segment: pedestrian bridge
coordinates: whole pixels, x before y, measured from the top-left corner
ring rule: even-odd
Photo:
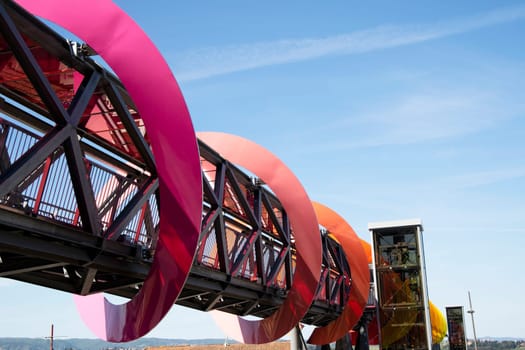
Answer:
[[[0,9],[0,276],[84,296],[104,292],[133,299],[155,289],[144,286],[152,271],[157,271],[156,258],[161,262],[166,247],[162,233],[163,221],[185,222],[183,194],[173,194],[180,200],[165,199],[166,168],[176,174],[182,167],[174,156],[172,164],[154,156],[160,154],[151,142],[164,145],[150,129],[123,82],[98,59],[98,53],[88,44],[67,40],[50,27],[11,1],[1,1]],[[299,300],[309,293],[297,289],[315,283],[312,295],[300,317],[300,322],[332,330],[317,339],[321,344],[348,331],[361,317],[368,295],[368,276],[356,279],[356,275],[368,275],[368,263],[352,266],[352,256],[365,256],[359,243],[349,250],[331,228],[331,222],[315,226],[317,238],[304,243],[301,224],[282,202],[274,188],[261,177],[224,155],[228,153],[214,147],[215,139],[204,134],[197,142],[200,176],[169,176],[182,190],[203,194],[195,250],[186,249],[185,233],[178,229],[178,240],[170,254],[189,263],[189,273],[175,278],[183,283],[174,303],[203,311],[219,310],[233,315],[268,318],[277,312],[293,314],[289,300]],[[318,260],[301,251],[300,244],[321,247]],[[107,337],[117,341],[128,340],[140,334]],[[155,304],[163,293],[143,297]],[[170,131],[173,139],[183,138],[176,128]],[[168,274],[178,275],[177,261]],[[359,298],[352,312],[349,307],[357,294]],[[352,325],[340,319],[350,317]],[[166,277],[167,268],[158,276]]]

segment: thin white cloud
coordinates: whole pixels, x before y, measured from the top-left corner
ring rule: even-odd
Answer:
[[[486,100],[481,96],[470,94],[457,95],[451,94],[440,94],[438,95],[413,95],[407,97],[389,110],[382,110],[377,114],[365,118],[373,127],[371,131],[376,130],[376,137],[369,138],[363,145],[377,146],[393,144],[411,144],[425,141],[458,136],[481,130],[491,126],[500,117],[485,109],[486,103],[481,102]]]
[[[492,94],[468,89],[464,91],[453,90],[422,94],[410,94],[390,103],[384,101],[379,103],[379,107],[360,115],[353,115],[349,118],[340,119],[315,128],[309,132],[317,134],[319,143],[306,147],[306,152],[319,152],[347,150],[394,145],[418,144],[430,141],[466,135],[490,128],[508,118],[513,118],[518,111],[523,111],[523,107],[510,104],[504,104]],[[327,135],[328,139],[320,139],[321,135]]]
[[[519,6],[500,9],[470,17],[428,24],[401,26],[385,26],[324,38],[309,38],[282,40],[249,44],[220,47],[208,47],[184,52],[177,56],[173,63],[175,71],[179,80],[184,81],[197,80],[230,73],[274,65],[314,59],[321,57],[335,55],[348,55],[357,54],[414,44],[472,31],[482,28],[525,18],[525,6]]]
[[[457,188],[472,188],[482,186],[486,186],[498,183],[521,178],[525,178],[525,167],[519,167],[515,168],[511,168],[490,170],[474,172],[452,177],[446,179],[445,182],[450,184]]]

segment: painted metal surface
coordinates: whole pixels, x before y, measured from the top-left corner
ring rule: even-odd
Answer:
[[[54,22],[72,32],[86,42],[108,63],[123,82],[140,111],[150,137],[160,181],[161,214],[159,240],[150,272],[139,293],[127,303],[120,305],[113,305],[101,294],[85,297],[76,297],[76,302],[84,320],[96,335],[103,339],[116,342],[129,341],[145,335],[165,316],[179,295],[190,269],[197,244],[200,227],[202,199],[201,176],[196,138],[186,104],[170,69],[154,45],[136,23],[111,1],[107,0],[84,1],[58,0],[43,1],[21,0],[18,3],[34,14]]]

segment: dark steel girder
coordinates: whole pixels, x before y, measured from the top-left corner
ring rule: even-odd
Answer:
[[[217,252],[219,260],[219,264],[221,271],[227,275],[231,274],[229,261],[227,247],[226,237],[223,233],[225,232],[224,215],[222,215],[222,205],[224,198],[224,193],[226,177],[226,167],[224,163],[219,164],[216,172],[215,185],[215,193],[217,201],[221,208],[216,210],[221,212],[218,217],[215,221],[215,236],[217,244]]]
[[[143,206],[150,197],[158,190],[159,184],[158,179],[150,177],[146,183],[142,186],[119,216],[115,219],[110,227],[107,231],[106,236],[107,239],[115,240],[118,238],[118,234],[124,229],[129,222],[138,212]]]
[[[265,192],[261,191],[261,197],[262,203],[267,210],[267,212],[271,221],[276,229],[280,239],[281,239],[286,246],[290,246],[290,233],[289,231],[285,231],[285,227],[282,226],[276,216],[273,210],[272,211],[272,206],[269,199]]]
[[[27,177],[57,149],[63,145],[65,141],[72,137],[75,133],[74,128],[66,126],[62,128],[54,128],[27,152],[14,162],[9,169],[0,175],[0,196],[4,196],[14,189],[21,181]]]
[[[285,271],[286,285],[291,286],[293,282],[292,283],[293,269],[292,256],[292,252],[291,250],[285,262]],[[283,210],[282,214],[283,230],[286,232],[291,232],[290,224],[286,211]]]
[[[46,134],[50,134],[53,126],[35,117],[23,110],[13,105],[0,96],[0,110],[4,113],[28,125],[35,129],[35,131]],[[81,130],[77,130],[82,139],[89,142],[82,142],[82,147],[85,151],[87,153],[91,154],[100,159],[109,163],[115,162],[115,158],[100,150],[103,149],[110,149],[111,146],[105,141],[90,134],[86,134]],[[125,161],[125,163],[118,163],[120,167],[128,173],[137,176],[142,176],[143,172],[138,170],[137,168],[144,168],[144,164],[140,163],[134,158],[117,149],[113,149],[112,151],[117,156]],[[128,166],[126,163],[133,164],[137,167]],[[0,84],[0,93],[4,93],[2,90],[2,86]],[[92,145],[97,145],[97,147],[93,147]]]
[[[3,173],[10,167],[11,163],[10,157],[6,147],[2,147],[0,151],[0,174]],[[3,125],[3,129],[0,135],[0,145],[5,145],[7,138],[9,132],[11,127],[10,125]]]
[[[4,38],[9,45],[13,53],[31,81],[35,89],[39,94],[43,102],[49,110],[51,118],[59,125],[65,125],[67,122],[67,113],[51,87],[49,82],[43,73],[36,60],[27,46],[18,29],[8,13],[3,2],[0,2],[0,29]]]
[[[70,116],[69,123],[74,126],[78,125],[81,118],[89,103],[91,98],[99,84],[101,78],[101,74],[93,70],[90,75],[84,78],[79,87],[74,97],[68,110]]]
[[[264,273],[265,269],[264,263],[263,244],[260,234],[258,238],[254,244],[254,250],[256,259],[256,263],[257,271],[259,271],[259,276],[261,279],[261,284],[266,286],[268,278],[266,273]],[[262,199],[262,192],[260,188],[255,188],[253,193],[254,199],[254,212],[257,218],[260,218],[262,213],[262,203],[261,205]],[[260,221],[259,224],[260,227]]]
[[[93,190],[88,174],[89,174],[82,149],[75,129],[71,127],[74,131],[64,143],[65,154],[78,207],[82,221],[82,227],[84,231],[97,235],[101,235],[101,226]]]
[[[121,94],[115,84],[107,81],[106,92],[126,130],[145,163],[147,168],[153,176],[156,176],[156,168],[154,158],[151,150],[145,139],[142,135],[128,109],[129,108],[125,108],[126,103],[123,99]]]
[[[74,294],[76,294],[77,290],[76,286],[69,281],[47,273],[45,273],[38,271],[10,276],[11,279],[32,284],[34,284],[45,287],[55,289]]]
[[[36,42],[45,47],[49,53],[58,58],[69,66],[73,67],[84,75],[88,72],[79,57],[72,55],[68,42],[60,35],[43,22],[14,2],[9,0],[5,5],[6,10],[21,32],[22,32]]]
[[[67,265],[66,263],[62,262],[51,262],[43,259],[35,258],[22,257],[13,261],[4,259],[4,260],[0,265],[0,277],[9,277],[15,275],[36,271],[44,270]]]
[[[125,192],[125,191],[129,189],[132,184],[132,181],[123,181],[122,179],[118,179],[119,183],[111,194],[107,196],[107,198],[99,207],[99,216],[102,217],[106,215],[110,211],[112,212],[111,219],[113,219],[116,208],[121,197]]]
[[[225,175],[228,182],[231,186],[239,201],[239,203],[246,216],[246,219],[251,226],[253,231],[258,230],[259,226],[259,220],[255,216],[246,198],[246,194],[242,190],[236,177],[232,169],[232,165],[228,161],[224,161],[226,169]],[[232,214],[237,215],[236,212]]]
[[[58,225],[54,222],[36,219],[34,217],[3,209],[0,212],[0,251],[6,251],[31,257],[35,257],[82,267],[87,266],[98,270],[110,272],[140,279],[145,279],[149,270],[149,264],[136,256],[136,247],[125,246],[116,242],[102,240],[79,230],[74,230],[69,227]]]
[[[61,155],[63,155],[64,151],[63,147],[61,147],[52,152],[50,156],[34,170],[28,176],[24,178],[22,182],[15,187],[15,191],[21,193],[24,191],[40,177],[44,174],[46,166],[49,167],[57,160],[58,160]]]
[[[236,275],[242,266],[246,263],[247,259],[251,256],[256,244],[256,242],[260,240],[261,232],[261,224],[260,219],[261,207],[261,201],[253,201],[253,211],[248,202],[237,181],[232,170],[228,167],[226,174],[238,198],[240,198],[241,205],[248,218],[248,222],[251,224],[252,228],[247,239],[245,241],[239,252],[236,252],[237,257],[236,261],[232,261],[231,275]]]
[[[92,288],[96,274],[98,273],[97,269],[92,268],[88,268],[86,274],[83,279],[83,281],[80,288],[79,294],[81,295],[85,295],[89,294]]]
[[[126,289],[131,289],[132,292],[126,297],[132,296],[139,291],[141,285],[143,281],[138,279],[128,278],[121,278],[121,279],[109,282],[105,282],[104,284],[94,284],[89,292],[92,293],[104,292],[117,295],[115,292]]]

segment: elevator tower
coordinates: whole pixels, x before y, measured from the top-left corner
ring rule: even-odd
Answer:
[[[430,350],[432,341],[424,254],[422,234],[423,228],[420,219],[398,221],[370,223],[368,227],[372,235],[374,267],[374,275],[376,286],[376,294],[379,310],[378,314],[380,327],[381,348],[385,350],[418,349],[425,349]]]

